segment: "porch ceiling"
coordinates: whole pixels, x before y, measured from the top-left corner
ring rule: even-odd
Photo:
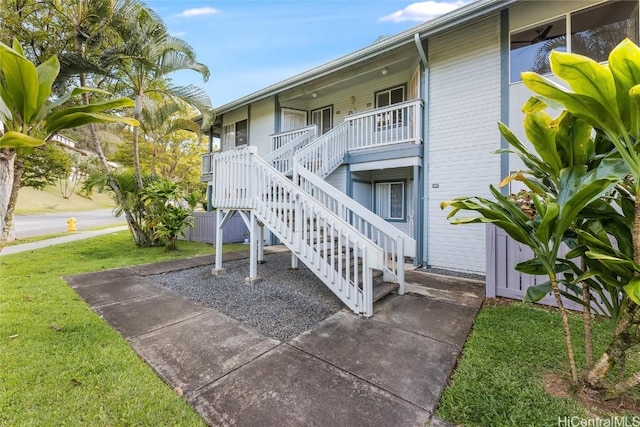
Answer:
[[[401,49],[378,56],[369,61],[338,70],[335,72],[318,79],[311,81],[284,92],[280,94],[280,101],[285,102],[294,99],[311,99],[313,92],[323,91],[324,92],[336,92],[350,87],[357,83],[380,76],[382,69],[386,67],[389,74],[396,73],[408,72],[418,64],[419,58],[415,46],[410,45]]]

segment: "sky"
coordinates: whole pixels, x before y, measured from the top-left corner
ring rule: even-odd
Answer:
[[[402,0],[227,0],[210,1],[147,0],[146,4],[158,13],[168,27],[170,33],[188,42],[195,50],[198,61],[208,66],[211,74],[206,84],[196,72],[182,72],[172,75],[175,85],[195,84],[205,89],[211,98],[213,106],[217,107],[369,45],[382,36],[393,35],[460,7],[471,0],[432,0],[419,2]]]

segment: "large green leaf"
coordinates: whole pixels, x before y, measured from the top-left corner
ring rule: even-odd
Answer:
[[[562,52],[554,50],[550,55],[550,63],[551,69],[555,75],[566,81],[576,94],[587,96],[593,99],[606,108],[611,115],[615,118],[619,117],[619,111],[616,96],[616,87],[613,75],[609,67],[602,65],[590,58],[582,55]]]
[[[522,81],[529,89],[545,98],[550,99],[559,103],[575,116],[584,120],[592,126],[598,128],[603,128],[612,134],[616,134],[619,129],[619,122],[606,107],[595,99],[581,94],[573,93],[552,81],[533,72],[524,72],[522,75]]]
[[[5,44],[0,43],[0,67],[4,75],[4,80],[7,85],[0,85],[0,94],[8,108],[19,115],[23,121],[27,122],[33,115],[36,110],[38,89],[38,77],[35,65]]]
[[[524,126],[527,137],[534,147],[535,151],[539,154],[543,161],[550,165],[555,175],[563,168],[561,162],[556,145],[556,136],[557,128],[551,125],[553,120],[548,114],[542,111],[535,111],[525,116]]]
[[[129,98],[118,98],[100,102],[66,108],[50,115],[47,119],[47,125],[44,127],[48,129],[49,123],[57,123],[67,115],[77,113],[94,113],[103,112],[107,110],[131,107],[135,106],[135,102]]]
[[[545,243],[550,241],[553,229],[556,224],[558,217],[560,213],[560,207],[557,203],[553,201],[549,201],[546,205],[546,211],[545,211],[541,222],[537,228],[536,235],[541,242]]]
[[[30,148],[38,146],[45,144],[45,141],[40,139],[34,138],[28,135],[15,131],[7,131],[0,139],[0,148]]]
[[[55,122],[47,122],[45,130],[48,134],[52,134],[60,130],[72,128],[92,123],[122,123],[134,126],[139,126],[139,122],[137,120],[127,117],[121,117],[112,115],[97,113],[74,112],[58,118]]]
[[[635,278],[626,285],[623,288],[625,292],[632,301],[636,304],[640,305],[640,278]]]
[[[538,285],[531,286],[527,289],[525,299],[526,302],[537,302],[539,301],[552,291],[552,286],[550,282],[546,282]]]
[[[634,101],[630,98],[629,93],[630,89],[640,83],[640,48],[628,39],[625,39],[614,48],[609,55],[609,60],[608,65],[615,80],[617,101],[621,117],[626,127],[637,140],[640,135],[638,111]]]
[[[52,86],[60,70],[60,65],[58,59],[54,56],[49,59],[37,67],[38,83],[38,95],[34,115],[37,116],[40,111],[48,100],[52,91]],[[32,122],[33,116],[24,120]]]
[[[595,153],[595,142],[591,136],[592,131],[592,127],[582,120],[565,111],[560,116],[556,121],[557,125],[556,144],[561,161],[564,167],[587,164],[591,159]]]

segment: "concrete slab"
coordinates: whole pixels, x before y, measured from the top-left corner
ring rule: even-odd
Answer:
[[[185,299],[174,294],[167,293],[162,295],[146,298],[125,301],[109,305],[105,305],[95,308],[97,312],[126,338],[130,338],[181,321],[191,318],[208,311],[208,309],[194,302]]]
[[[340,312],[327,319],[311,330],[300,335],[290,342],[291,345],[382,388],[428,411],[433,411],[455,364],[458,348],[452,345],[386,325],[371,319],[364,319],[348,313]]]
[[[452,291],[470,292],[478,296],[484,296],[485,292],[485,283],[481,281],[472,279],[449,276],[424,272],[417,270],[412,271],[407,271],[405,274],[405,281],[436,289]]]
[[[74,289],[84,286],[90,286],[98,284],[127,276],[135,275],[133,271],[126,267],[124,268],[119,268],[86,273],[63,277],[64,280]]]
[[[374,310],[374,320],[380,322],[440,341],[451,344],[461,348],[465,342],[476,315],[478,309],[407,294],[401,297],[395,296],[388,298],[380,303]]]
[[[166,261],[157,263],[147,264],[130,267],[131,270],[137,274],[144,276],[166,273],[167,272],[180,270],[206,265],[210,265],[215,262],[214,255],[205,255],[196,257],[174,260]]]
[[[186,393],[196,390],[216,380],[281,344],[276,340],[264,337],[237,321],[211,310],[199,316],[132,338],[131,343],[135,350],[148,361],[157,373],[168,383],[174,387],[178,386]]]
[[[242,426],[280,427],[285,426],[424,426],[431,416],[428,412],[421,410],[389,393],[285,344],[280,346],[219,380],[188,399],[210,425],[223,426],[237,425]]]
[[[102,281],[92,286],[83,286],[76,288],[76,292],[89,304],[95,307],[124,301],[136,298],[149,297],[156,295],[164,295],[168,294],[167,290],[163,287],[146,278],[135,275],[128,275],[106,281]]]
[[[437,300],[456,304],[474,308],[479,308],[482,304],[484,300],[484,295],[479,296],[472,292],[458,291],[432,288],[413,283],[407,282],[405,285],[405,292],[408,293],[423,296],[433,300]]]

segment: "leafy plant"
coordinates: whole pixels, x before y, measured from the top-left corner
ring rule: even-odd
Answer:
[[[0,42],[0,119],[3,129],[0,139],[0,176],[11,176],[1,182],[0,194],[11,194],[8,198],[0,197],[0,223],[2,230],[0,245],[7,240],[12,226],[14,210],[23,170],[24,158],[33,148],[44,144],[58,131],[91,123],[124,123],[136,127],[139,121],[126,117],[104,113],[106,111],[135,105],[133,101],[127,98],[120,98],[78,106],[63,108],[64,104],[73,97],[91,92],[108,93],[97,89],[76,88],[55,100],[51,101],[52,86],[60,70],[59,60],[54,56],[37,66],[24,56],[23,50],[18,41],[14,39],[12,48]]]
[[[537,257],[516,266],[517,270],[531,274],[547,274],[549,282],[529,289],[528,298],[536,301],[552,290],[560,309],[567,353],[573,382],[578,380],[569,325],[560,294],[585,304],[588,315],[591,291],[601,296],[602,303],[618,322],[610,346],[584,377],[591,387],[604,392],[605,397],[613,397],[640,383],[640,372],[624,378],[624,353],[640,343],[640,201],[636,196],[640,188],[640,155],[635,142],[640,135],[640,49],[626,39],[611,52],[607,66],[580,55],[553,52],[550,57],[551,71],[570,86],[569,90],[531,71],[521,75],[526,86],[538,95],[525,104],[525,131],[535,153],[525,147],[506,126],[500,125],[500,131],[529,169],[509,176],[502,183],[518,179],[528,188],[524,195],[507,197],[491,186],[495,200],[479,198],[460,198],[441,204],[442,208],[452,207],[449,217],[454,224],[478,222],[491,223],[503,229],[514,239],[530,247]],[[550,102],[566,109],[558,118],[552,119],[543,111]],[[620,365],[622,375],[617,383],[609,384],[606,379],[611,367]],[[453,218],[459,211],[475,211],[481,216],[470,218]],[[559,257],[558,249],[563,242],[573,249],[564,257]],[[575,263],[575,257],[584,259],[580,266]]]

